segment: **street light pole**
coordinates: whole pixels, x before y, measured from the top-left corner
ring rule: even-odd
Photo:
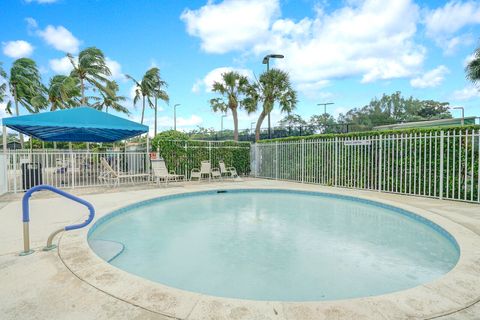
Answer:
[[[464,107],[458,106],[460,107],[454,107],[451,109],[457,109],[461,110],[462,115],[461,118],[461,126],[464,126]]]
[[[262,63],[267,65],[267,73],[269,70],[269,60],[272,58],[284,59],[284,55],[280,54],[269,54],[264,57]],[[271,138],[271,121],[270,112],[268,112],[268,134],[270,140]]]
[[[174,107],[174,129],[176,132],[176,107],[181,105],[179,104],[175,104]]]
[[[328,105],[332,105],[335,103],[330,102],[326,103],[319,103],[316,105],[321,106],[323,105],[324,107],[324,115],[328,114],[327,113],[326,110],[326,106]]]

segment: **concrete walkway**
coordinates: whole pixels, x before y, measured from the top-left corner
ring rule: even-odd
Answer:
[[[56,250],[48,252],[39,251],[44,245],[49,234],[54,230],[65,225],[85,220],[85,208],[46,192],[33,197],[31,204],[31,243],[36,252],[26,257],[19,257],[18,252],[22,250],[21,195],[7,195],[0,199],[0,319],[158,319],[170,319],[164,316],[149,311],[111,296],[93,287],[75,276],[61,261]],[[187,183],[166,188],[149,186],[103,190],[75,190],[71,193],[83,196],[86,200],[92,202],[98,212],[103,214],[129,204],[161,195],[171,188],[180,188],[186,191],[219,187],[231,182],[209,184]],[[364,191],[346,191],[350,194],[368,195],[395,202],[409,202],[420,208],[436,213],[462,225],[480,235],[480,205],[457,202],[436,200]],[[480,302],[454,314],[438,317],[435,319],[480,319]],[[243,182],[235,183],[237,187],[248,186],[272,186],[279,185],[276,181],[250,179]],[[328,192],[334,188],[311,186],[315,190]],[[236,315],[229,315],[221,318],[230,319],[241,318]],[[299,184],[282,182],[282,186],[290,185],[294,187]]]

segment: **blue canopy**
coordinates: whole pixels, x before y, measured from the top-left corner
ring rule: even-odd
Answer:
[[[88,107],[79,107],[75,108],[35,114],[6,118],[2,118],[3,125],[14,130],[44,141],[71,142],[112,142],[133,137],[148,132],[148,126],[147,126]]]

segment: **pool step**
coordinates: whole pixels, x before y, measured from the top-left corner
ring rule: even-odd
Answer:
[[[115,241],[99,239],[92,239],[88,240],[89,244],[97,255],[105,261],[110,262],[120,255],[124,251],[125,247],[122,243]]]

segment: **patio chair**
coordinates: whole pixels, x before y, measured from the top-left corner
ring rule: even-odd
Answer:
[[[134,181],[134,178],[142,178],[151,176],[148,173],[132,174],[122,172],[118,172],[112,168],[105,158],[101,158],[101,163],[104,170],[100,175],[98,179],[104,182],[113,181],[112,187],[113,186],[114,187],[118,185],[122,179],[126,180],[130,180],[130,181],[133,185]]]
[[[192,179],[198,179],[199,181],[206,175],[208,176],[208,180],[211,181],[212,175],[212,171],[211,164],[209,160],[201,161],[201,165],[200,169],[196,168],[192,169],[191,172],[190,181],[192,181]],[[215,173],[214,172],[214,176],[218,177],[219,176]]]
[[[179,181],[183,181],[185,177],[184,175],[175,174],[175,172],[173,171],[168,171],[165,161],[162,159],[151,159],[152,178],[157,180],[156,181],[158,185],[162,179],[165,183],[166,186],[170,180]]]
[[[222,159],[219,163],[220,172],[222,177],[225,176],[233,178],[239,178],[236,168],[232,167],[226,167],[226,166],[223,160]]]

